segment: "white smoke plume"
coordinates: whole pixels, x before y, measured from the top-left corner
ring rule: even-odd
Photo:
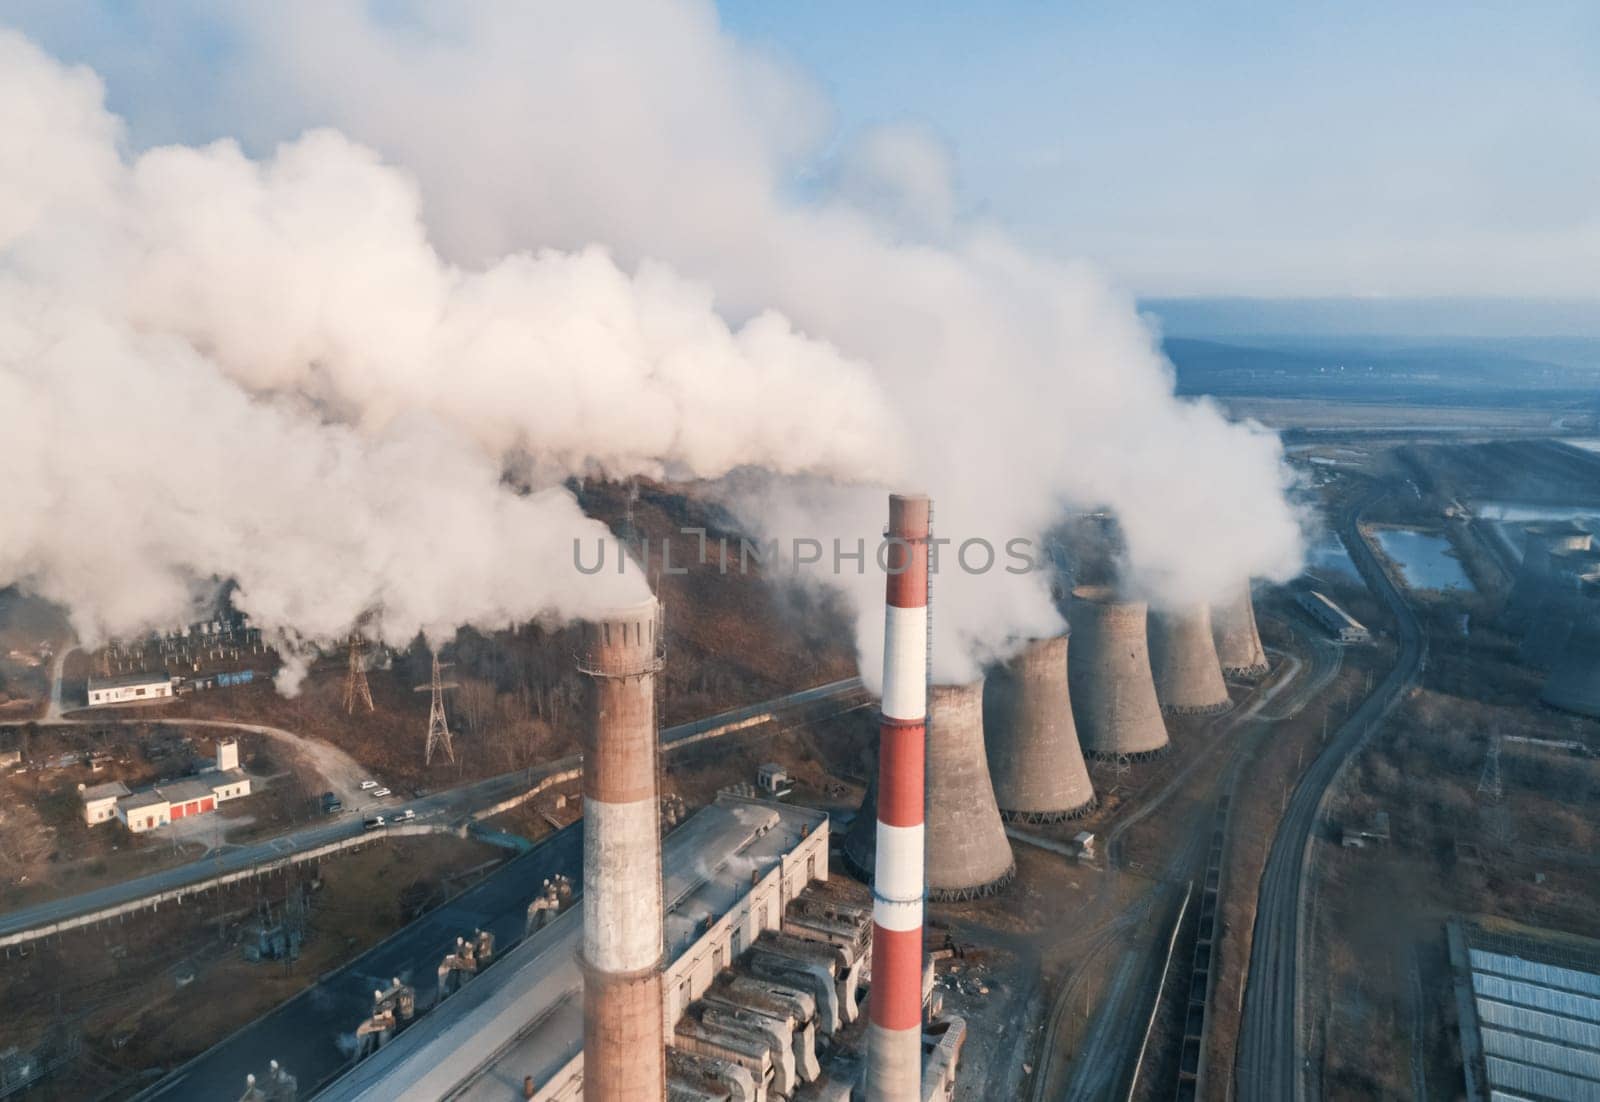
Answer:
[[[67,605],[84,640],[172,625],[192,613],[197,579],[235,578],[234,604],[271,632],[326,641],[376,609],[375,633],[399,643],[421,630],[438,639],[466,621],[492,627],[546,613],[575,617],[643,596],[641,574],[581,576],[573,564],[573,540],[604,533],[559,486],[518,494],[504,480],[505,463],[548,482],[570,473],[720,475],[743,463],[807,474],[893,473],[892,424],[870,374],[767,312],[732,330],[715,312],[708,291],[650,263],[627,275],[600,250],[511,255],[478,272],[443,264],[427,243],[411,179],[333,132],[311,133],[258,164],[230,144],[159,148],[127,160],[92,73],[67,70],[15,34],[0,35],[0,319],[0,405],[8,432],[0,461],[8,496],[0,532],[0,584],[16,581]]]
[[[1132,582],[1161,602],[1216,598],[1247,575],[1282,578],[1298,569],[1302,543],[1278,440],[1258,427],[1230,424],[1212,405],[1175,400],[1171,370],[1130,300],[1087,266],[1039,255],[989,223],[962,217],[947,152],[925,130],[903,126],[859,136],[838,156],[824,97],[788,65],[725,34],[706,0],[618,0],[575,7],[492,3],[398,8],[304,2],[205,10],[235,44],[195,134],[215,135],[217,118],[244,124],[239,136],[260,153],[308,128],[333,125],[415,174],[433,238],[452,263],[494,270],[503,253],[552,247],[578,253],[601,241],[625,269],[657,258],[711,288],[724,317],[757,319],[774,309],[829,346],[793,352],[793,364],[837,353],[839,389],[780,388],[775,396],[802,414],[777,423],[805,441],[798,462],[748,457],[785,475],[761,494],[756,514],[769,534],[875,540],[883,522],[883,491],[838,487],[839,476],[909,485],[934,495],[938,533],[951,539],[1038,537],[1070,506],[1112,508],[1126,537]],[[1017,638],[1060,628],[1041,576],[944,570],[935,583],[936,676],[956,680]],[[252,387],[283,387],[282,369],[341,415],[381,424],[399,399],[366,394],[364,367],[345,372],[313,358],[354,354],[337,319],[315,347],[254,361],[246,348],[228,368]],[[582,427],[551,456],[563,464],[645,466],[651,457],[708,477],[741,449],[716,449],[715,458],[591,441]],[[436,389],[399,386],[404,405],[450,418],[492,449],[523,440],[495,418],[484,424]],[[880,668],[881,577],[845,576],[859,596],[858,646],[869,678]],[[216,341],[186,315],[161,317],[145,302],[138,309],[200,342]],[[282,153],[247,173],[253,187],[272,194]],[[132,73],[128,84],[170,102],[170,90]],[[796,178],[818,182],[822,197],[795,198]],[[868,364],[876,391],[852,368]],[[869,403],[887,394],[889,414]]]

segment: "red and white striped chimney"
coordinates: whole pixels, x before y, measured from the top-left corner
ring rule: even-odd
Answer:
[[[872,1102],[921,1102],[921,1050],[924,880],[924,777],[928,664],[928,543],[930,532],[930,501],[925,495],[890,496],[886,623],[879,762],[874,897],[874,934],[868,1039],[867,1098]]]

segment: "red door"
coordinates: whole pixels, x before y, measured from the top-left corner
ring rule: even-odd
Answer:
[[[210,812],[214,810],[214,799],[209,797],[200,800],[200,812]]]
[[[199,813],[200,809],[199,801],[195,801],[188,804],[185,810],[185,815],[193,815]]]
[[[171,806],[171,819],[174,821],[183,817],[185,813],[183,805],[180,804]]]

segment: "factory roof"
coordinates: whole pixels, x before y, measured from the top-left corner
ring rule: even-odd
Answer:
[[[118,798],[130,795],[130,791],[121,781],[112,781],[82,789],[80,793],[82,800],[86,803],[109,798]]]
[[[91,691],[156,684],[171,684],[171,676],[159,671],[154,671],[103,677],[89,677],[87,686]]]
[[[213,795],[214,781],[208,778],[188,778],[174,782],[157,786],[157,791],[170,802],[176,803],[195,800]]]
[[[169,800],[164,796],[153,790],[149,790],[133,794],[119,801],[119,807],[125,811],[137,810],[142,808],[168,804]]]
[[[1527,937],[1494,933],[1469,927],[1465,931],[1465,962],[1454,947],[1453,956],[1469,970],[1471,1011],[1464,1036],[1476,1038],[1467,1047],[1481,1052],[1483,1075],[1491,1098],[1513,1098],[1535,1102],[1572,1102],[1600,1097],[1600,970],[1600,960],[1591,953],[1573,957],[1558,944]],[[1539,957],[1562,957],[1562,963]]]
[[[581,899],[552,923],[511,950],[497,963],[316,1096],[329,1102],[378,1099],[412,1102],[448,1097],[466,1102],[515,1097],[529,1074],[537,1085],[546,1082],[582,1051],[582,978],[576,961],[582,937]],[[752,872],[765,874],[827,818],[821,811],[723,796],[667,836],[663,844],[663,889],[666,908],[666,959],[673,960],[693,945],[707,915],[723,915],[749,890]]]

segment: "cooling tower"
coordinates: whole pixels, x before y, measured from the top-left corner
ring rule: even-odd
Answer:
[[[661,608],[653,597],[635,608],[618,611],[583,625],[577,668],[588,677],[583,772],[584,820],[584,894],[581,966],[584,983],[583,1097],[589,1102],[632,1102],[664,1099],[666,1090],[662,982],[664,935],[658,781],[659,747],[655,708],[655,675],[661,665]]]
[[[1546,594],[1546,583],[1552,572],[1552,557],[1561,552],[1585,550],[1592,546],[1593,537],[1583,526],[1573,521],[1554,521],[1531,524],[1524,529],[1523,556],[1506,603],[1505,621],[1512,628],[1519,629],[1531,622]]]
[[[1224,673],[1230,676],[1252,678],[1267,674],[1269,667],[1256,624],[1250,585],[1247,580],[1240,585],[1231,599],[1212,608],[1212,633],[1217,656]]]
[[[1538,669],[1550,669],[1563,651],[1575,624],[1587,611],[1582,594],[1586,580],[1600,573],[1600,549],[1559,549],[1549,554],[1541,594],[1524,624],[1524,635],[1519,655],[1524,663]]]
[[[1600,580],[1588,580],[1583,587],[1584,613],[1571,632],[1565,648],[1545,684],[1541,698],[1548,705],[1566,711],[1600,718]]]
[[[1046,822],[1075,817],[1093,809],[1096,799],[1079,744],[1067,681],[1068,635],[1032,641],[1010,661],[992,671],[985,685],[983,721],[989,771],[997,804],[1003,819],[1028,822]]]
[[[928,545],[932,503],[921,495],[891,495],[887,539],[885,645],[878,770],[875,809],[874,936],[867,1045],[866,1094],[870,1102],[922,1102],[922,1004],[924,875],[924,808],[928,651]]]
[[[934,685],[929,692],[927,751],[927,895],[932,900],[965,900],[989,895],[1003,887],[1015,872],[1012,854],[996,802],[985,751],[983,721],[983,679],[963,685]]]
[[[1109,587],[1081,586],[1073,590],[1069,616],[1073,641],[1068,657],[1069,687],[1073,711],[1084,752],[1092,758],[1146,757],[1167,748],[1168,736],[1155,692],[1146,637],[1146,602],[1119,599]]]
[[[1148,637],[1151,668],[1158,700],[1164,713],[1187,715],[1215,714],[1230,709],[1231,703],[1214,644],[1209,607],[1201,603],[1171,610],[1152,611],[1149,615]]]

